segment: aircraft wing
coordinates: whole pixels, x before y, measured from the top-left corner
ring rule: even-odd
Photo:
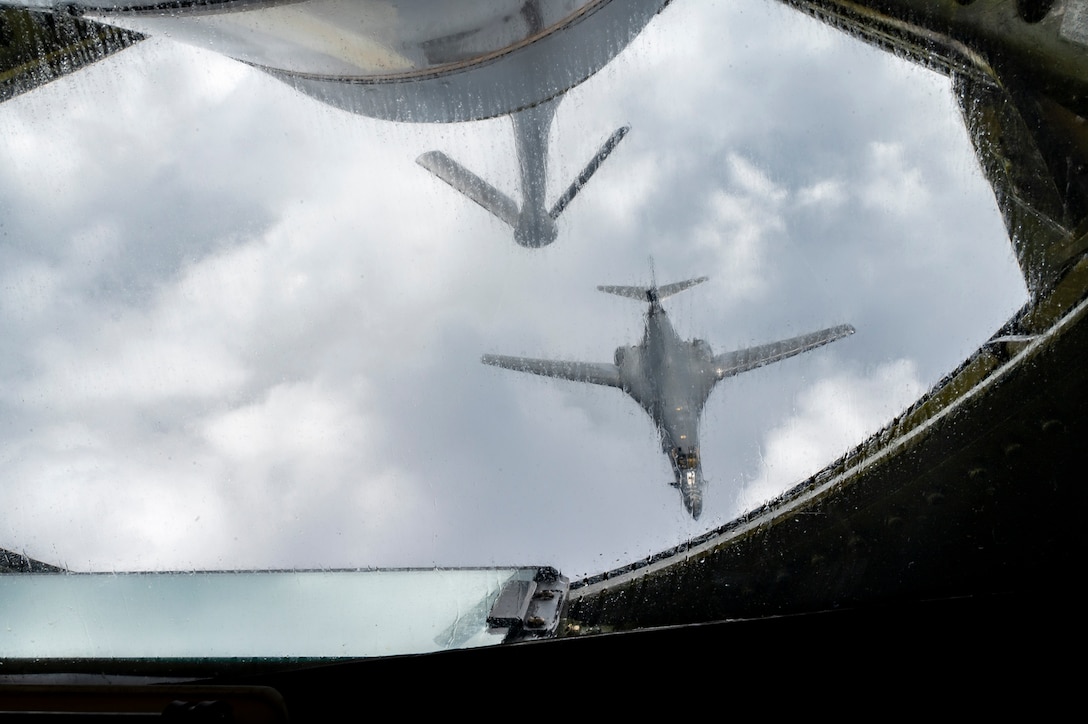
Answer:
[[[850,325],[841,325],[812,333],[763,345],[721,354],[714,358],[716,380],[721,379],[785,359],[792,356],[805,352],[854,333],[855,329]]]
[[[518,221],[518,207],[512,199],[441,151],[430,151],[417,158],[417,163],[510,226],[516,228]]]
[[[539,375],[595,384],[622,388],[618,366],[613,364],[576,362],[535,359],[487,354],[480,360],[486,364]]]

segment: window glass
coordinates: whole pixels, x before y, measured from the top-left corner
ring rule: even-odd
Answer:
[[[524,192],[510,116],[452,123],[394,121],[348,112],[340,95],[295,88],[268,72],[161,34],[0,105],[0,458],[5,466],[5,526],[0,546],[79,571],[550,564],[573,578],[633,561],[725,523],[822,468],[876,430],[967,357],[1026,301],[1026,292],[990,187],[978,166],[947,78],[860,43],[778,3],[676,2],[657,15],[601,69],[560,96],[546,141],[547,172],[537,190],[550,208],[618,128],[631,128],[555,222],[554,241],[536,249],[516,244],[515,229],[445,183],[416,159],[437,150],[520,204]],[[698,520],[686,511],[651,417],[619,389],[529,375],[480,364],[484,353],[612,364],[616,350],[642,340],[647,304],[596,291],[597,285],[661,285],[706,275],[710,280],[662,302],[681,339],[703,339],[716,354],[849,323],[857,333],[819,349],[721,381],[703,409],[697,458],[708,481]],[[497,91],[521,98],[535,81],[514,75]],[[548,74],[576,62],[569,53],[546,58]]]
[[[461,570],[308,571],[189,573],[154,573],[71,575],[40,574],[0,576],[0,607],[6,624],[1,649],[5,658],[33,660],[63,659],[310,658],[391,656],[500,644],[507,629],[489,626],[488,615],[504,587],[515,581],[532,581],[535,570]]]

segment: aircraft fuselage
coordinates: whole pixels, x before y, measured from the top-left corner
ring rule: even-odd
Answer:
[[[700,340],[684,341],[679,337],[659,302],[653,299],[647,315],[646,329],[640,346],[617,349],[617,362],[623,389],[636,400],[651,417],[658,430],[663,452],[669,459],[675,479],[673,484],[680,490],[686,508],[696,519],[701,513],[704,480],[699,452],[698,427],[701,412],[712,387],[707,381],[713,359],[709,346]]]

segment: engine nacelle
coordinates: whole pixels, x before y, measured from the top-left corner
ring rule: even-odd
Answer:
[[[615,350],[614,359],[615,366],[622,368],[627,361],[633,362],[637,362],[638,351],[636,347],[632,346],[630,347],[619,347]]]

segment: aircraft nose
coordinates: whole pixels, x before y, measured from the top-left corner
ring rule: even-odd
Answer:
[[[702,502],[701,495],[697,494],[696,495],[689,497],[685,501],[685,505],[689,512],[695,520],[698,520],[701,514],[702,508]]]
[[[702,491],[697,484],[682,484],[681,490],[684,506],[696,521],[700,517],[702,510]]]

